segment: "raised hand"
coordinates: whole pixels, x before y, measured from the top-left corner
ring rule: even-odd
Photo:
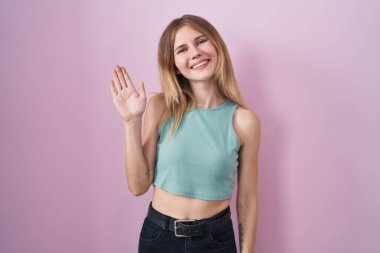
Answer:
[[[136,119],[142,116],[145,110],[147,98],[145,92],[144,84],[142,81],[137,91],[129,77],[125,68],[117,65],[113,72],[113,80],[111,80],[110,84],[113,102],[124,122],[128,122],[132,120]]]

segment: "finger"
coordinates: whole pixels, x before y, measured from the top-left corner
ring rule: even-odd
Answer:
[[[123,67],[121,67],[123,76],[124,76],[126,83],[126,84],[128,88],[132,88],[135,89],[135,87],[134,87],[132,82],[125,68]]]
[[[115,99],[118,93],[115,87],[115,85],[112,79],[110,82],[110,86],[112,97]]]
[[[121,85],[121,89],[127,88],[127,86],[124,76],[120,67],[118,66],[117,65],[116,70],[119,81]]]
[[[113,74],[113,80],[114,86],[116,89],[118,94],[119,93],[120,93],[122,88],[118,77],[117,74],[117,73],[114,69]]]

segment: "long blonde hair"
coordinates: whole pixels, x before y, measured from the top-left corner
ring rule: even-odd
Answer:
[[[170,135],[174,133],[178,128],[185,112],[193,109],[195,105],[195,98],[192,92],[189,81],[181,74],[177,74],[174,59],[174,43],[176,32],[184,26],[188,26],[206,36],[215,48],[217,53],[217,62],[214,77],[217,83],[217,88],[219,92],[225,99],[229,99],[244,108],[247,108],[240,93],[234,73],[230,57],[226,46],[217,30],[206,19],[193,15],[183,15],[182,17],[177,18],[170,22],[163,32],[159,41],[158,52],[158,60],[160,79],[163,91],[165,104],[170,116],[174,116],[174,122],[170,130]]]

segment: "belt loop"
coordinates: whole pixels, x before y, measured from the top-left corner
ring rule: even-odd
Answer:
[[[166,219],[165,222],[164,230],[168,230],[170,222],[170,219]]]

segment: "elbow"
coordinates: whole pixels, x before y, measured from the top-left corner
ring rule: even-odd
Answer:
[[[144,194],[149,190],[150,186],[152,183],[153,182],[149,180],[148,181],[146,177],[142,178],[132,175],[128,176],[127,174],[126,178],[126,182],[128,187],[129,192],[134,196],[140,196]]]
[[[137,197],[143,195],[145,192],[146,194],[146,191],[136,190],[130,190],[130,192],[131,192],[133,196]]]
[[[128,188],[130,193],[134,196],[136,197],[140,196],[144,194],[149,190],[149,186],[136,185],[132,186],[131,184],[128,184]]]

